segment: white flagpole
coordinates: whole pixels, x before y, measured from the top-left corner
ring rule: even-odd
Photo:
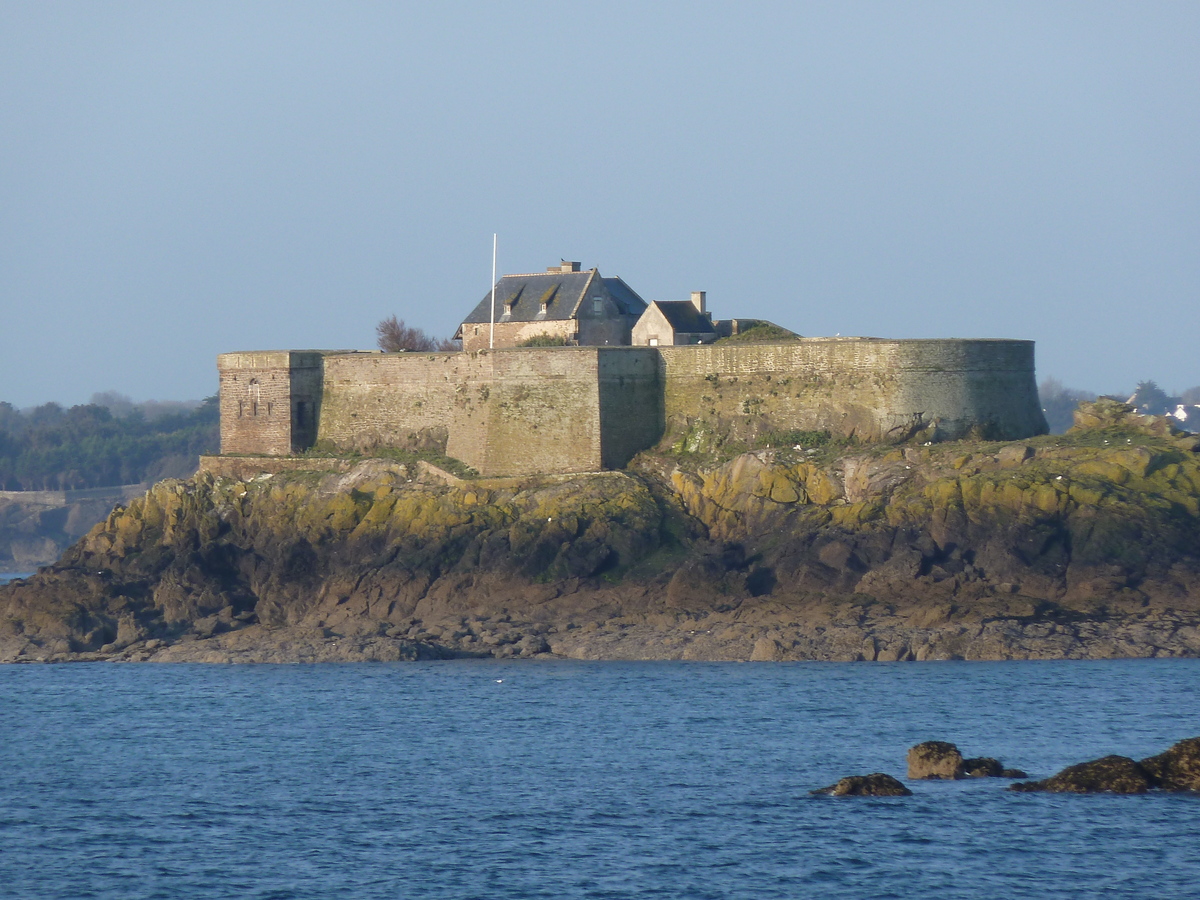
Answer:
[[[494,349],[495,302],[496,266],[497,244],[497,234],[494,232],[493,239],[492,282],[491,297],[491,313],[489,343],[489,349]]]

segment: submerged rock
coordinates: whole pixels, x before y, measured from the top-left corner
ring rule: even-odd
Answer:
[[[969,777],[1001,777],[1004,770],[999,761],[993,758],[983,757],[963,760],[963,766],[964,774]]]
[[[1011,785],[1010,790],[1029,792],[1113,793],[1138,794],[1154,789],[1170,791],[1200,791],[1200,736],[1180,741],[1163,753],[1138,761],[1123,756],[1113,755],[1068,767],[1048,779]]]
[[[1154,779],[1158,788],[1170,791],[1200,791],[1200,736],[1178,742],[1162,754],[1141,760],[1139,766]]]
[[[867,775],[843,777],[836,784],[809,792],[814,795],[851,796],[909,796],[913,792],[893,777],[883,773],[875,773]]]
[[[1010,786],[1009,790],[1026,792],[1103,793],[1136,794],[1145,793],[1156,786],[1150,774],[1131,758],[1117,755],[1111,755],[1102,758],[1068,767],[1050,778],[1039,781],[1017,783]]]
[[[1005,768],[998,759],[987,757],[966,759],[962,762],[966,776],[973,777],[1028,778],[1027,774],[1023,770],[1012,768]]]

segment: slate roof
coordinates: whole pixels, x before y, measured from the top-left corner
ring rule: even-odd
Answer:
[[[709,316],[701,313],[691,301],[654,301],[654,305],[658,308],[675,333],[694,334],[704,334],[715,333],[715,329]]]
[[[636,319],[648,305],[618,277],[601,277],[596,268],[583,272],[563,272],[505,275],[497,283],[495,294],[495,318],[496,322],[542,321],[565,320],[575,318],[583,300],[595,294],[597,287],[601,287],[604,294],[614,300],[623,313]],[[463,320],[463,324],[489,323],[491,294],[490,290],[470,314]],[[546,312],[542,312],[542,302],[547,302]]]

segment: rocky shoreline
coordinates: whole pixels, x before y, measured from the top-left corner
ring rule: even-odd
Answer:
[[[320,471],[252,471],[164,482],[110,515],[50,567],[0,588],[0,661],[320,662],[474,657],[513,658],[895,661],[1200,657],[1200,441],[1103,400],[1084,409],[1072,433],[1004,445],[979,441],[866,448],[795,444],[709,460],[668,452],[643,455],[628,471],[546,479],[456,479],[428,467],[381,459],[340,462]]]

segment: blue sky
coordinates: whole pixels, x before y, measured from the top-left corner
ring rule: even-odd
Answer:
[[[69,3],[0,1],[0,398],[21,405],[83,402],[96,391],[118,390],[138,400],[198,398],[216,392],[215,354],[240,349],[373,347],[375,322],[392,313],[437,335],[449,334],[489,288],[492,232],[499,232],[501,272],[539,271],[565,257],[622,277],[646,299],[680,299],[704,289],[715,315],[766,317],[805,335],[1012,337],[1036,339],[1039,374],[1099,392],[1121,392],[1147,377],[1177,391],[1200,382],[1200,6],[1186,3],[464,3]]]

